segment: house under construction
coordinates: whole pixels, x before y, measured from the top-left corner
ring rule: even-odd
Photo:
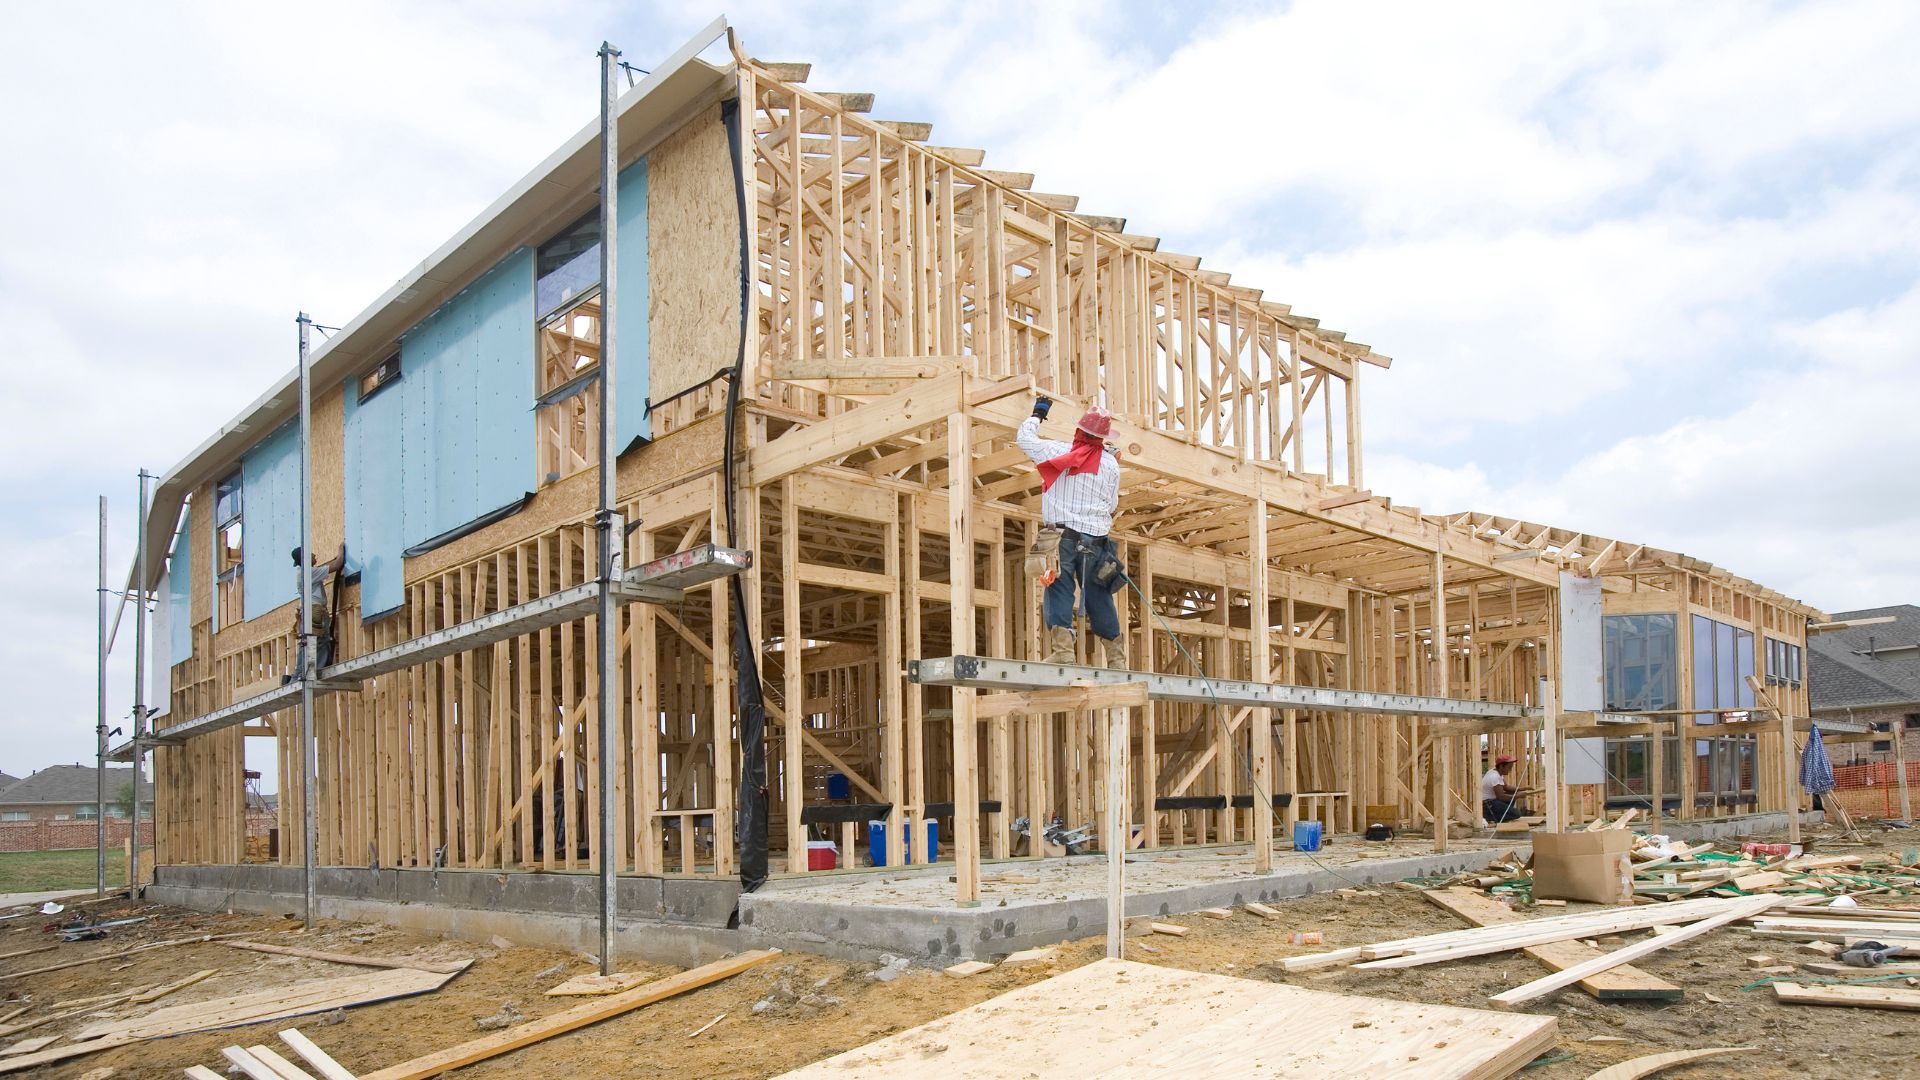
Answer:
[[[809,842],[833,841],[840,870],[867,864],[950,863],[952,901],[978,900],[982,860],[1061,859],[1068,851],[1238,845],[1265,872],[1302,818],[1348,834],[1384,818],[1444,849],[1481,826],[1477,782],[1490,754],[1511,752],[1559,825],[1636,805],[1662,821],[1798,811],[1790,738],[1806,728],[1805,641],[1817,610],[1692,556],[1487,513],[1424,513],[1365,487],[1361,382],[1388,376],[1389,358],[1244,284],[971,150],[931,144],[928,124],[872,119],[873,95],[809,89],[806,66],[700,52],[708,34],[618,97],[618,272],[600,281],[598,128],[585,128],[319,348],[312,358],[312,548],[348,552],[333,656],[315,689],[317,861],[334,884],[365,873],[597,871],[608,864],[670,917],[685,889],[809,875]],[[302,862],[302,749],[291,695],[299,485],[296,374],[291,372],[163,477],[147,520],[167,710],[152,730],[160,884],[188,897],[246,860],[245,744],[269,739],[280,749],[280,863]],[[1050,428],[1093,401],[1112,409],[1125,475],[1114,534],[1133,585],[1118,596],[1130,674],[1040,664],[1039,586],[1021,566],[1038,527],[1039,476],[1011,438],[1038,391],[1060,401]],[[631,586],[618,609],[614,707],[598,702],[596,489],[603,285],[616,309],[617,493]],[[765,722],[740,706],[747,671],[758,671]],[[601,761],[603,715],[618,726]]]

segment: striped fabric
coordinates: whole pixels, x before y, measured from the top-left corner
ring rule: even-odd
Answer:
[[[1066,526],[1088,536],[1105,537],[1110,533],[1120,486],[1120,470],[1116,455],[1109,451],[1102,456],[1099,469],[1094,473],[1064,474],[1041,496],[1043,524]],[[1063,441],[1041,438],[1038,434],[1041,419],[1029,416],[1016,431],[1016,445],[1036,463],[1051,459],[1067,452],[1072,444]]]

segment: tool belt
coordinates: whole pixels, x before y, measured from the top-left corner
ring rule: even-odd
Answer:
[[[1084,561],[1079,564],[1084,579],[1112,594],[1124,588],[1127,578],[1115,546],[1108,537],[1089,537],[1070,527],[1047,525],[1041,528],[1034,543],[1027,552],[1024,567],[1029,576],[1038,578],[1043,584],[1050,585],[1058,578],[1061,566],[1060,551],[1063,542],[1070,542],[1083,557],[1095,556],[1091,565]]]
[[[1043,585],[1050,585],[1058,578],[1060,569],[1060,547],[1064,529],[1059,526],[1042,526],[1025,556],[1024,569],[1028,576],[1040,580]]]

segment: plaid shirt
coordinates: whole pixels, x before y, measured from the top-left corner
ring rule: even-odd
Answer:
[[[1087,536],[1104,537],[1110,533],[1120,488],[1120,470],[1116,454],[1110,450],[1103,452],[1097,471],[1089,473],[1064,473],[1040,496],[1043,525],[1063,525]],[[1071,443],[1038,437],[1040,418],[1030,417],[1017,428],[1016,445],[1036,463],[1049,460],[1067,452]]]

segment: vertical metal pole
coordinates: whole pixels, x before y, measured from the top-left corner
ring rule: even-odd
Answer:
[[[301,564],[297,569],[300,622],[298,650],[300,669],[296,674],[301,683],[300,726],[302,776],[304,927],[313,928],[316,912],[315,870],[318,827],[318,816],[315,804],[317,757],[313,712],[313,683],[317,670],[317,651],[313,633],[311,602],[311,567],[314,555],[311,532],[311,412],[309,360],[310,317],[302,311],[297,314],[298,345],[300,470],[299,520]]]
[[[599,426],[600,432],[597,529],[599,534],[598,704],[600,775],[599,838],[600,944],[598,952],[602,975],[613,971],[613,937],[617,908],[617,806],[615,776],[619,706],[617,682],[617,607],[613,591],[616,545],[624,544],[624,528],[615,519],[617,455],[615,432],[615,375],[618,147],[616,126],[617,62],[621,52],[606,41],[600,47],[601,135],[600,269],[601,297],[601,325]]]
[[[148,590],[147,557],[148,473],[142,468],[138,474],[138,517],[136,533],[136,581],[132,591],[136,610],[135,625],[133,740],[133,766],[131,790],[128,884],[131,896],[139,896],[140,866],[139,854],[141,787],[147,717],[145,689],[147,605]]]
[[[106,887],[107,750],[108,746],[107,723],[108,581],[108,502],[103,494],[98,501],[99,533],[99,549],[98,586],[96,600],[98,629],[97,648],[98,713],[97,718],[97,896],[104,896]]]
[[[1108,859],[1106,957],[1124,959],[1125,854],[1130,840],[1130,801],[1126,793],[1127,762],[1130,737],[1130,709],[1122,707],[1107,710],[1108,743],[1107,754],[1107,803],[1108,835],[1104,838]],[[1039,826],[1030,824],[1033,835],[1039,836]]]

